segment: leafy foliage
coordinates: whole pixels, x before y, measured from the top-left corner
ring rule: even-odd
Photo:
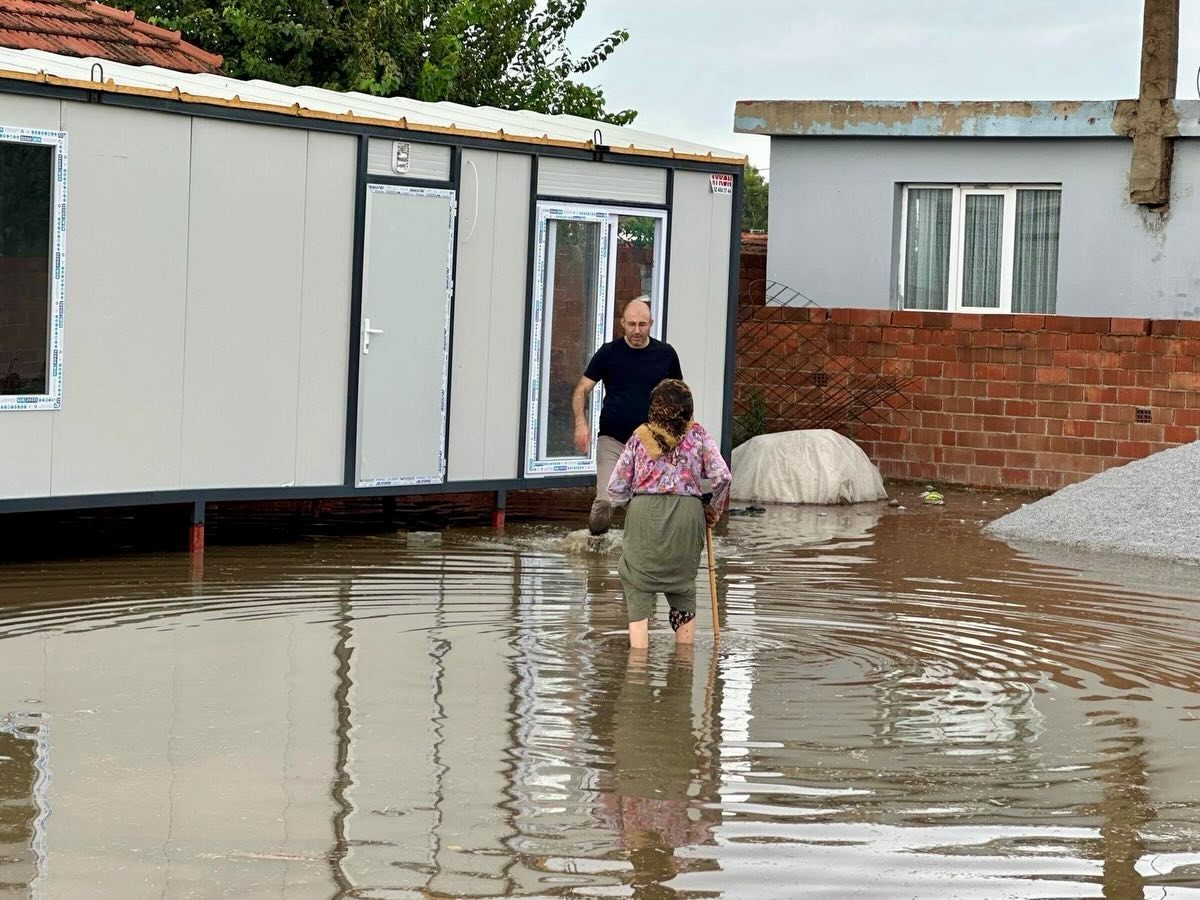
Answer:
[[[737,446],[756,436],[766,432],[767,404],[763,391],[758,388],[751,388],[746,398],[745,409],[739,414],[734,416],[732,426],[732,446]]]
[[[649,247],[653,246],[657,233],[658,218],[650,216],[640,216],[622,215],[619,219],[618,239],[631,244]]]
[[[635,110],[607,111],[603,91],[576,80],[604,62],[629,36],[623,29],[612,32],[589,53],[576,58],[568,49],[565,37],[586,10],[586,0],[275,0],[123,0],[143,20],[181,32],[186,40],[225,57],[223,69],[232,77],[418,99],[581,116],[622,125],[634,120]]]
[[[769,186],[756,167],[746,164],[743,188],[743,231],[768,231],[768,206]]]

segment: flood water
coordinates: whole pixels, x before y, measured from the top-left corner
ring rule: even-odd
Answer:
[[[697,645],[677,652],[662,609],[645,656],[627,651],[615,553],[566,553],[567,520],[420,535],[321,536],[280,545],[208,549],[200,567],[183,554],[130,555],[0,566],[0,897],[94,898],[288,897],[611,897],[1146,898],[1200,896],[1200,572],[1190,568],[1014,547],[979,536],[979,524],[1020,501],[952,492],[943,508],[867,506],[828,509],[773,507],[760,518],[731,518],[718,534],[721,640],[712,641],[705,580],[700,581]]]

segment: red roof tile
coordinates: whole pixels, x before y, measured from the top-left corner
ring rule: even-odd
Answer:
[[[151,65],[188,73],[220,73],[221,57],[204,51],[182,40],[180,34],[137,20],[132,12],[115,9],[90,0],[0,0],[0,46],[18,49],[35,49],[74,57],[95,57],[133,65]]]

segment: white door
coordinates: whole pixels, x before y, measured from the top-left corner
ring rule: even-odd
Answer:
[[[360,487],[430,484],[444,482],[453,231],[456,203],[454,191],[371,184],[367,188],[363,275],[356,484]]]

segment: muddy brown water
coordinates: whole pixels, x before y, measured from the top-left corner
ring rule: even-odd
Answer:
[[[773,507],[761,518],[731,518],[718,537],[722,638],[714,648],[702,581],[699,641],[691,652],[676,651],[662,614],[643,657],[626,650],[615,554],[564,552],[569,520],[423,535],[322,536],[270,546],[210,548],[200,566],[183,554],[127,555],[0,566],[0,897],[855,897],[910,898],[1180,897],[1200,895],[1200,588],[1196,569],[1008,545],[980,536],[979,525],[1020,500],[952,492],[943,508],[923,508],[909,491],[904,511],[876,504],[830,509]]]

